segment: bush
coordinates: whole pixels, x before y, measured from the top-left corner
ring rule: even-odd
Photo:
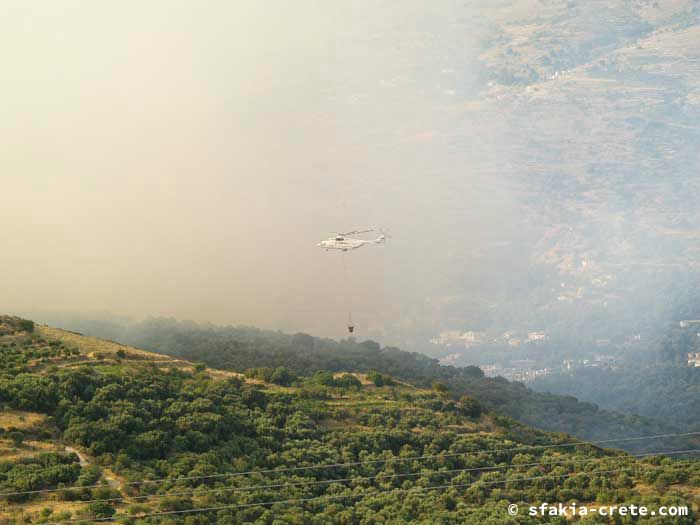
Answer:
[[[443,394],[447,394],[449,391],[449,386],[444,383],[437,381],[436,381],[432,383],[432,388],[438,393]]]
[[[344,374],[336,378],[332,372],[320,370],[316,372],[310,380],[311,383],[318,385],[322,385],[326,387],[345,389],[361,389],[362,384],[356,377],[351,374]]]
[[[291,371],[284,367],[278,367],[270,374],[270,382],[283,386],[289,386],[298,379]]]
[[[111,505],[105,502],[93,502],[88,505],[87,510],[90,517],[95,518],[108,518],[113,516],[116,512],[115,508]]]
[[[335,387],[335,380],[332,372],[327,371],[323,370],[318,370],[311,379],[312,382],[317,384],[326,386],[331,387]]]
[[[350,374],[346,374],[334,379],[335,386],[339,388],[348,389],[353,389],[358,390],[362,388],[362,383],[354,375]]]
[[[391,376],[374,371],[371,371],[367,376],[370,381],[377,387],[387,386],[391,386],[395,384],[395,382]]]
[[[302,386],[298,393],[301,399],[329,399],[330,395],[328,390],[325,386],[311,383],[312,384],[307,383]]]
[[[18,325],[19,329],[26,332],[31,333],[33,332],[35,327],[34,322],[30,320],[25,320],[23,319],[19,321]]]
[[[19,431],[13,431],[8,434],[8,436],[12,441],[15,446],[20,446],[23,442],[25,437],[23,433]]]
[[[459,401],[460,412],[464,415],[468,417],[476,419],[480,417],[483,412],[483,406],[475,399],[469,396],[462,396]]]
[[[244,374],[247,378],[261,380],[265,382],[272,383],[283,386],[289,386],[298,380],[298,377],[285,367],[281,366],[273,369],[269,367],[250,368],[245,370]]]

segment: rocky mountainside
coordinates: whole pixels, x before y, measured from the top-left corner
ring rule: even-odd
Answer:
[[[493,272],[479,270],[479,279],[466,280],[465,293],[459,298],[444,296],[442,318],[454,318],[453,326],[505,329],[526,326],[587,336],[601,317],[608,324],[592,338],[629,335],[658,328],[658,323],[697,314],[685,301],[697,281],[700,210],[695,199],[700,187],[698,137],[700,133],[700,7],[694,1],[558,1],[514,0],[481,3],[483,90],[454,108],[454,123],[483,122],[483,130],[464,138],[461,144],[481,163],[479,169],[508,181],[520,211],[516,221],[522,233],[505,247],[484,250],[484,260],[492,259]]]

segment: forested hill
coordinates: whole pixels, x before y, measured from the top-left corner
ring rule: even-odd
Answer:
[[[696,496],[700,483],[700,462],[673,454],[680,446],[671,439],[647,439],[657,454],[636,458],[620,451],[585,443],[566,435],[538,431],[490,411],[468,395],[452,401],[441,388],[418,388],[382,374],[318,372],[302,378],[287,370],[252,369],[241,375],[14,318],[0,316],[0,524],[120,523],[132,525],[335,524],[353,525],[404,524],[475,524],[600,523],[595,518],[529,517],[526,506],[546,502],[576,503],[598,508],[611,505],[686,506],[688,515],[670,518],[639,518],[637,524],[692,525],[698,515]],[[516,518],[508,515],[508,504],[519,504],[522,510]]]
[[[565,391],[609,409],[625,412],[633,412],[670,422],[676,427],[689,431],[700,431],[700,370],[686,365],[660,364],[654,366],[630,368],[616,370],[589,368],[579,370],[574,373],[561,373],[537,380],[533,383],[533,388],[546,392],[560,393]]]
[[[285,368],[295,375],[309,376],[320,370],[339,372],[381,372],[422,387],[433,387],[436,382],[443,384],[455,400],[465,394],[476,398],[487,407],[529,425],[546,430],[569,433],[585,439],[602,440],[624,436],[661,434],[676,432],[676,426],[635,415],[607,412],[590,403],[580,402],[573,397],[536,392],[519,383],[510,382],[502,378],[489,378],[477,367],[458,368],[440,365],[436,359],[390,347],[382,347],[374,341],[357,342],[353,339],[337,341],[300,334],[291,335],[280,332],[244,327],[222,327],[177,321],[173,319],[152,318],[138,323],[122,323],[71,319],[63,325],[94,336],[109,338],[159,353],[205,363],[212,367],[241,372],[253,368]],[[624,445],[629,451],[649,450],[646,442],[631,442]]]

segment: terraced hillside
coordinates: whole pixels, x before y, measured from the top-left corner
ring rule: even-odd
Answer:
[[[0,523],[100,522],[114,520],[125,523],[535,523],[541,521],[524,515],[511,519],[505,511],[509,502],[576,501],[601,506],[622,502],[647,503],[651,508],[676,502],[691,506],[691,515],[671,523],[694,523],[693,497],[700,485],[700,463],[676,455],[665,439],[655,438],[656,451],[673,452],[666,457],[636,457],[581,442],[565,435],[537,431],[487,410],[475,398],[449,399],[438,385],[433,389],[417,388],[382,374],[317,373],[305,378],[278,369],[269,378],[266,369],[247,370],[246,377],[43,326],[35,326],[15,318],[2,317],[0,347],[4,359],[0,373],[0,391],[3,456],[0,460]]]
[[[699,314],[697,304],[688,308],[686,298],[697,295],[700,215],[695,197],[700,189],[698,140],[700,113],[700,12],[697,2],[686,0],[664,2],[646,1],[509,0],[479,3],[479,13],[484,19],[480,60],[485,83],[479,94],[460,101],[452,107],[454,117],[437,133],[470,153],[478,165],[472,169],[506,185],[518,207],[517,216],[504,218],[517,223],[521,235],[509,240],[507,248],[483,248],[475,278],[466,271],[462,288],[453,285],[431,303],[441,305],[439,320],[452,319],[443,329],[491,329],[496,335],[508,330],[543,330],[569,345],[586,344],[591,354],[596,340],[652,335],[670,320],[693,318]],[[474,123],[478,123],[478,133],[463,133]],[[436,312],[426,310],[421,316],[433,320]]]
[[[681,432],[685,428],[668,421],[641,417],[634,412],[622,413],[604,411],[594,404],[582,402],[573,397],[536,392],[519,383],[486,376],[476,367],[460,368],[440,365],[438,361],[420,354],[407,352],[369,340],[361,342],[351,339],[336,341],[300,333],[292,335],[281,332],[242,327],[203,325],[171,319],[152,319],[122,325],[101,321],[82,320],[64,321],[67,326],[98,336],[108,337],[162,354],[189,360],[202,361],[211,367],[231,371],[244,371],[250,368],[283,368],[301,376],[312,376],[319,368],[335,372],[380,372],[428,389],[436,382],[443,383],[454,400],[463,395],[475,397],[488,409],[511,417],[527,425],[554,432],[565,432],[587,440],[603,440],[632,435],[649,435]],[[631,452],[645,452],[653,450],[647,442],[625,442],[622,447]],[[700,447],[698,435],[676,443],[690,449]]]
[[[486,14],[494,27],[491,39],[486,44],[482,58],[492,81],[477,111],[497,111],[507,125],[514,173],[523,183],[522,189],[533,198],[529,211],[570,234],[555,236],[538,248],[543,258],[567,272],[581,272],[581,261],[587,259],[586,272],[613,270],[615,264],[639,263],[666,266],[696,264],[698,211],[691,196],[698,190],[694,174],[700,159],[696,146],[700,108],[700,52],[696,44],[700,31],[700,11],[693,1],[659,2],[586,2],[518,0],[494,5]]]

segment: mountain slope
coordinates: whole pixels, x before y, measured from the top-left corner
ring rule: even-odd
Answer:
[[[371,341],[358,343],[353,340],[336,341],[299,334],[293,335],[250,328],[219,327],[165,319],[150,319],[140,323],[124,324],[85,321],[75,321],[71,326],[82,331],[113,338],[160,353],[203,362],[213,367],[239,372],[258,367],[285,367],[297,374],[309,376],[322,369],[337,372],[369,372],[373,370],[399,378],[417,386],[430,388],[437,381],[445,384],[455,400],[465,394],[476,398],[488,408],[516,419],[522,423],[546,430],[573,434],[583,439],[607,439],[637,435],[667,434],[678,431],[673,425],[642,417],[599,410],[596,405],[580,402],[572,397],[535,392],[518,383],[512,383],[500,378],[488,378],[476,367],[458,368],[441,365],[435,360],[420,354],[406,352]],[[650,450],[645,442],[625,444],[630,452]],[[697,441],[687,441],[688,448],[695,448]]]
[[[676,427],[689,431],[697,431],[700,427],[700,370],[688,366],[658,365],[653,367],[623,369],[619,370],[595,369],[585,369],[569,374],[556,374],[533,382],[532,387],[540,391],[560,394],[564,392],[598,404],[611,410],[637,413],[660,420],[670,421]]]
[[[0,493],[13,493],[0,508],[0,518],[12,523],[56,523],[68,519],[141,519],[148,523],[505,523],[507,502],[576,501],[600,504],[625,501],[655,505],[687,502],[700,482],[700,466],[695,462],[656,458],[637,460],[623,453],[580,443],[570,437],[539,432],[491,412],[484,413],[474,400],[451,401],[438,392],[397,383],[377,388],[360,375],[361,380],[329,376],[296,379],[289,388],[244,380],[195,365],[50,328],[21,328],[17,320],[2,318],[0,399],[5,406],[2,418],[14,418],[19,412],[37,414],[24,428],[5,431],[23,457],[4,456],[0,461]],[[522,515],[511,522],[536,524],[539,520]],[[692,515],[673,523],[693,523]],[[666,443],[657,441],[657,449],[669,450]],[[655,483],[653,495],[643,488]],[[48,452],[37,453],[39,441]]]
[[[502,180],[518,211],[514,218],[504,212],[503,221],[517,223],[518,235],[479,244],[474,255],[464,255],[464,277],[452,281],[394,325],[421,337],[387,333],[382,337],[424,349],[429,335],[449,330],[483,330],[499,335],[507,331],[545,330],[558,347],[556,366],[573,354],[583,359],[597,351],[596,341],[654,335],[672,320],[697,318],[698,308],[695,303],[688,317],[676,317],[682,300],[699,286],[697,225],[700,219],[695,197],[700,189],[697,173],[700,157],[697,145],[700,114],[700,9],[694,0],[652,1],[510,0],[477,2],[479,15],[485,21],[479,57],[485,79],[482,91],[472,96],[456,97],[449,120],[437,130],[430,147],[439,147],[441,137],[468,152],[478,165],[469,171],[483,172],[494,185]],[[464,362],[474,362],[467,350]],[[479,363],[495,362],[490,355]]]

